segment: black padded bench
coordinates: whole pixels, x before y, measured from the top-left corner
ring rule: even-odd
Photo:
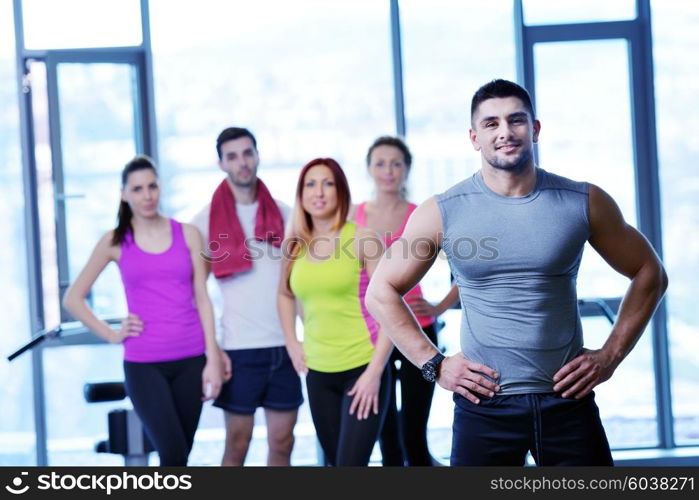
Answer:
[[[99,453],[122,454],[126,466],[148,466],[148,454],[155,450],[144,431],[141,421],[133,409],[119,409],[108,412],[108,439],[97,443],[94,450]],[[101,383],[87,383],[84,387],[84,398],[89,403],[93,403],[122,400],[126,398],[126,392],[123,382],[105,382]]]

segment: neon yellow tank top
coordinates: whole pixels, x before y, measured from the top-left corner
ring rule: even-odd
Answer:
[[[307,366],[313,370],[323,372],[339,372],[355,368],[368,363],[374,354],[374,347],[371,340],[371,335],[362,313],[359,295],[361,265],[354,250],[354,237],[357,229],[353,222],[347,222],[340,231],[340,239],[336,243],[335,252],[324,261],[313,261],[308,258],[307,247],[303,249],[294,263],[290,275],[290,286],[292,291],[302,304],[304,315],[304,348]]]

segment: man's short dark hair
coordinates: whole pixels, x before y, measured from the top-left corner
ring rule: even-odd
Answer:
[[[483,101],[494,98],[498,98],[515,97],[520,99],[533,120],[535,119],[535,114],[530,95],[526,89],[516,83],[502,79],[494,79],[479,88],[473,96],[471,103],[471,118],[472,120],[479,106]]]
[[[245,128],[235,127],[230,127],[223,130],[219,135],[216,141],[216,147],[219,159],[222,159],[221,145],[226,142],[232,140],[238,139],[242,137],[249,137],[251,140],[256,151],[257,149],[256,140],[253,134],[249,130]]]

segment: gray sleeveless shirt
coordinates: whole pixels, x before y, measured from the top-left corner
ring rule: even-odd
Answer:
[[[555,175],[538,168],[536,185],[532,192],[522,197],[505,197],[494,192],[485,185],[480,171],[436,197],[442,218],[444,234],[442,246],[458,286],[462,307],[461,348],[468,359],[485,364],[500,372],[501,395],[551,392],[556,371],[578,354],[582,346],[582,329],[577,303],[576,280],[584,246],[590,235],[588,212],[588,184]]]

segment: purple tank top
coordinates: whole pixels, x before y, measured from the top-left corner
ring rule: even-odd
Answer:
[[[201,355],[205,350],[204,333],[195,303],[193,283],[193,269],[190,252],[185,242],[182,224],[170,218],[172,241],[170,248],[159,254],[148,253],[138,247],[131,232],[127,233],[121,247],[121,256],[118,263],[125,290],[129,313],[137,314],[143,323],[143,329],[139,337],[129,337],[124,340],[124,359],[133,362],[151,362],[168,361]]]

